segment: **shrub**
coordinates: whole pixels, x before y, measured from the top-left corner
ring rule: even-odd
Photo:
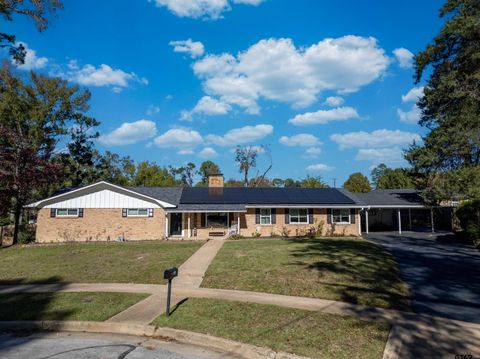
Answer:
[[[256,231],[252,233],[252,237],[255,238],[259,238],[261,235],[262,234],[258,231]]]
[[[237,234],[233,235],[232,235],[228,238],[231,240],[237,240],[244,239],[245,237],[241,235]]]
[[[18,243],[21,244],[27,244],[33,242],[35,239],[35,227],[30,225],[25,225],[20,227],[18,235]]]
[[[462,203],[456,212],[456,215],[459,220],[460,224],[463,234],[467,239],[471,240],[476,247],[480,249],[480,200],[475,200]]]

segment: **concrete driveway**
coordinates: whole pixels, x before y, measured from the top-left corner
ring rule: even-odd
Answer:
[[[480,323],[480,252],[473,247],[451,242],[452,235],[447,233],[439,234],[406,232],[401,235],[391,232],[371,233],[364,236],[383,246],[393,254],[399,263],[402,278],[411,288],[413,299],[412,305],[415,312],[435,315],[470,322]]]

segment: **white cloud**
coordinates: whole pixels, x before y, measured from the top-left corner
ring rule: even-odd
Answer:
[[[313,164],[306,167],[307,172],[315,172],[313,173],[325,172],[333,170],[333,167],[331,167],[325,164],[321,164]]]
[[[119,92],[124,88],[128,87],[131,82],[139,83],[144,85],[148,84],[148,80],[144,78],[141,78],[132,72],[128,73],[120,69],[115,69],[105,64],[101,64],[98,68],[90,64],[87,64],[82,67],[78,67],[76,61],[70,61],[68,66],[69,70],[66,74],[60,74],[66,77],[71,81],[78,83],[85,86],[93,86],[97,87],[108,86],[112,86],[114,92]]]
[[[166,148],[175,148],[179,150],[179,154],[193,154],[193,148],[203,143],[203,138],[197,131],[185,128],[175,128],[167,131],[154,139],[154,143],[159,147]]]
[[[359,150],[356,156],[356,160],[367,160],[372,161],[375,163],[392,163],[399,162],[403,161],[403,149],[397,146],[396,147],[386,148],[359,149]]]
[[[409,124],[417,124],[421,118],[421,110],[414,104],[408,111],[404,111],[400,109],[397,109],[397,114],[401,122],[403,122]]]
[[[229,131],[222,136],[214,135],[210,135],[206,136],[207,142],[213,144],[220,146],[233,146],[250,143],[264,138],[273,132],[273,126],[266,124],[262,124],[254,126],[247,126],[240,128],[233,129]]]
[[[47,65],[48,61],[47,57],[38,57],[36,51],[30,48],[29,48],[27,44],[23,42],[20,42],[15,45],[23,45],[25,49],[26,54],[25,55],[24,64],[17,64],[13,62],[19,69],[28,71],[35,70],[43,68]]]
[[[341,106],[344,102],[344,100],[342,97],[338,96],[330,96],[325,100],[324,104],[328,106],[335,107]]]
[[[394,50],[393,51],[393,52],[398,62],[400,67],[405,69],[410,68],[413,66],[413,59],[414,55],[412,52],[405,48],[398,48]]]
[[[318,147],[310,147],[312,148],[308,148],[305,152],[304,158],[317,158],[321,153],[322,152],[320,148]]]
[[[218,153],[211,147],[205,147],[205,148],[201,150],[198,154],[198,156],[205,159],[217,157],[218,155]]]
[[[421,87],[414,87],[408,91],[408,93],[404,95],[402,95],[402,102],[406,103],[413,102],[418,102],[418,101],[424,94],[424,88],[423,86]]]
[[[127,145],[136,143],[140,141],[148,139],[154,137],[156,133],[156,125],[154,122],[142,119],[142,120],[137,121],[129,123],[129,122],[122,123],[121,126],[114,130],[108,134],[100,137],[99,140],[102,144],[107,145]]]
[[[182,17],[188,17],[198,19],[198,18],[205,19],[214,20],[222,18],[222,13],[231,9],[230,0],[150,0],[148,1],[153,2],[159,7],[166,7],[171,12],[177,16]],[[233,3],[237,4],[252,5],[256,6],[265,0],[233,0]]]
[[[262,40],[235,56],[228,53],[206,56],[193,64],[194,74],[203,81],[204,90],[208,95],[219,97],[222,102],[242,107],[252,114],[259,113],[258,99],[263,99],[292,104],[296,108],[308,106],[315,102],[322,91],[329,90],[341,92],[353,92],[374,81],[384,74],[390,62],[383,49],[379,47],[376,39],[349,35],[334,39],[328,38],[308,47],[297,47],[290,38],[275,39],[271,38]]]
[[[320,110],[316,112],[309,112],[302,114],[297,115],[293,118],[287,121],[295,125],[305,125],[322,124],[326,124],[331,121],[339,121],[351,119],[358,119],[359,116],[355,108],[350,107],[340,107],[335,109],[327,110]]]
[[[307,134],[306,133],[302,134],[294,135],[290,137],[286,136],[282,136],[279,140],[281,144],[293,147],[294,146],[310,147],[315,146],[321,144],[321,143],[317,137],[311,134]]]
[[[160,108],[159,107],[152,104],[151,106],[150,104],[146,112],[147,115],[150,116],[157,114],[160,112]]]
[[[205,50],[204,49],[204,45],[200,42],[196,41],[192,41],[192,39],[186,39],[188,40],[176,41],[171,41],[169,45],[174,46],[174,52],[185,53],[189,54],[191,58],[196,58],[204,55]]]
[[[340,147],[340,149],[353,148],[376,148],[389,147],[397,145],[406,145],[412,142],[413,140],[420,141],[421,137],[417,133],[407,132],[396,130],[379,129],[370,133],[362,131],[343,134],[334,134],[330,136],[331,140],[337,143]]]
[[[209,96],[203,96],[198,102],[194,108],[190,111],[182,111],[181,116],[181,120],[191,120],[194,114],[201,114],[210,116],[221,115],[227,114],[231,109],[230,105],[219,100],[213,98]]]

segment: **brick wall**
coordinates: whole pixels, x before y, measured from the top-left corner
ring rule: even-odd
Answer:
[[[115,241],[119,236],[123,235],[126,240],[159,240],[164,238],[165,234],[165,214],[163,209],[159,208],[155,208],[153,217],[122,217],[122,209],[92,209],[88,208],[84,209],[84,214],[83,218],[68,218],[50,217],[50,209],[46,208],[39,209],[37,221],[36,240],[43,243],[50,242],[81,241]]]

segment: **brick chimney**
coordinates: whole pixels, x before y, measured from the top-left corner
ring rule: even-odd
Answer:
[[[208,177],[208,187],[211,188],[223,188],[224,186],[224,178],[223,174],[219,173],[217,174],[209,174]]]
[[[221,196],[223,195],[224,183],[224,178],[223,174],[217,173],[219,174],[209,174],[208,177],[208,181],[209,195],[212,196]]]

